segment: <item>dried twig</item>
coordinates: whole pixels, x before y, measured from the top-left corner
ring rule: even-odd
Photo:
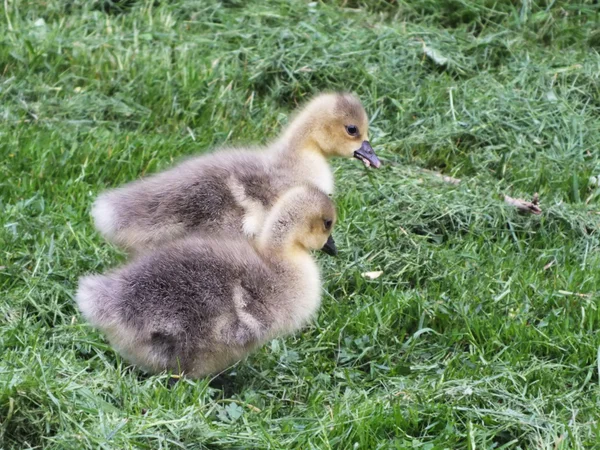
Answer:
[[[426,169],[420,169],[424,172],[432,175],[438,178],[444,182],[455,185],[458,185],[461,181],[461,179],[455,178],[450,176],[444,175],[441,173],[434,171]]]
[[[569,292],[571,291],[558,290],[558,293],[568,296],[576,296],[582,298],[588,298],[592,297],[592,294],[587,293]]]
[[[458,185],[461,181],[461,179],[456,178],[449,176],[444,175],[439,173],[436,173],[435,175],[440,178],[441,178],[441,180],[447,183]]]
[[[503,195],[504,201],[509,205],[516,207],[519,212],[535,214],[538,215],[543,212],[539,206],[539,194],[535,193],[531,202],[521,199],[516,199],[511,197],[507,195]]]

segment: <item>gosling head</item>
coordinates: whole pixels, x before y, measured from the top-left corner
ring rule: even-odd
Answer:
[[[291,123],[288,136],[289,139],[294,139],[294,135],[302,135],[304,145],[299,148],[316,149],[327,157],[354,157],[363,162],[365,166],[379,168],[381,163],[371,146],[368,139],[368,117],[365,110],[360,101],[356,96],[346,93],[331,93],[318,95],[304,107],[296,118]]]
[[[337,255],[335,243],[331,235],[337,217],[335,207],[331,199],[324,193],[317,188],[310,185],[306,185],[290,189],[277,201],[266,220],[264,228],[259,239],[259,246],[263,248],[279,249],[284,251],[297,249],[304,251],[316,250],[320,249],[331,255]]]

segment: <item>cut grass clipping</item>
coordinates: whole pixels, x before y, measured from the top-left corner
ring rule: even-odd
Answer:
[[[0,448],[139,448],[540,449],[592,448],[598,445],[600,321],[599,298],[600,56],[599,7],[596,1],[416,0],[306,2],[297,0],[47,1],[3,0],[0,25]],[[88,210],[98,192],[171,166],[174,161],[218,145],[266,141],[282,128],[290,111],[314,93],[333,89],[355,90],[370,112],[372,141],[385,164],[378,172],[365,170],[357,161],[334,161],[340,221],[334,236],[341,251],[338,259],[320,258],[324,276],[324,303],[316,322],[296,336],[276,340],[226,372],[230,380],[226,385],[184,379],[170,387],[169,374],[148,377],[125,362],[80,318],[72,298],[79,275],[107,270],[125,259],[94,232]],[[521,214],[504,196],[532,203],[537,192],[541,214]]]

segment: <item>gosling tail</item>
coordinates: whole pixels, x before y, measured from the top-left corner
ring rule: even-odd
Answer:
[[[105,327],[116,320],[115,314],[115,303],[117,292],[117,281],[106,276],[96,275],[91,275],[80,278],[78,290],[76,294],[76,301],[80,310],[85,318],[93,325],[97,327]]]
[[[91,214],[94,220],[95,225],[97,229],[103,236],[109,240],[115,240],[119,229],[114,202],[110,198],[109,193],[104,193],[99,196],[93,204]]]

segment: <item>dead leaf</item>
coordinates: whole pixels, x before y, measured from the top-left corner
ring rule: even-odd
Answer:
[[[444,66],[448,64],[449,60],[448,58],[443,55],[437,50],[424,44],[423,45],[423,50],[426,56],[430,58],[433,62],[440,66]]]
[[[379,278],[383,273],[383,271],[373,271],[371,272],[365,272],[361,274],[364,278],[367,278],[373,280]]]

